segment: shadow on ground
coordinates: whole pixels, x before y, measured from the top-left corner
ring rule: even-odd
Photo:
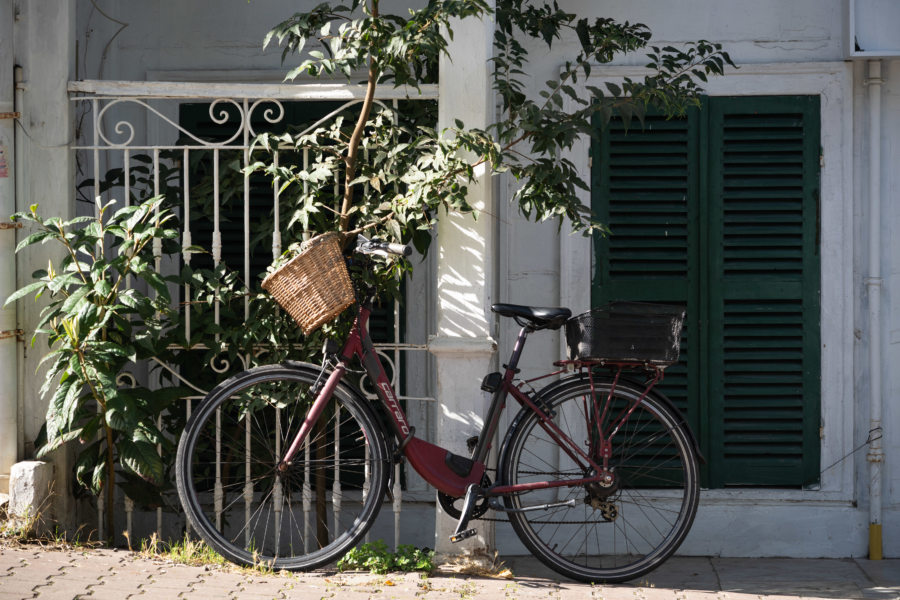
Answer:
[[[813,598],[842,599],[866,598],[892,600],[900,599],[900,559],[877,561],[846,559],[788,559],[772,558],[758,559],[687,557],[674,557],[650,574],[622,585],[637,588],[653,588],[707,592],[713,597],[718,592],[751,597],[781,596]],[[568,585],[568,581],[532,557],[510,557],[502,560],[512,570],[519,585],[541,587],[559,582],[563,586]]]

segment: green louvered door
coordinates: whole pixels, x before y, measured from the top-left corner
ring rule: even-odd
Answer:
[[[712,485],[738,484],[801,485],[817,482],[819,469],[819,262],[817,232],[819,164],[819,97],[770,97],[766,98],[714,98],[709,101],[708,206],[709,224],[708,341],[710,452],[718,459],[709,467]]]
[[[635,123],[628,129],[619,121],[610,123],[603,132],[600,144],[595,144],[592,170],[593,210],[612,231],[612,235],[595,238],[596,264],[591,301],[595,307],[617,299],[679,304],[687,307],[680,362],[667,370],[663,390],[685,414],[695,432],[700,428],[700,395],[687,392],[700,388],[698,378],[700,373],[694,342],[699,336],[698,268],[699,236],[698,218],[699,214],[697,175],[698,127],[695,119],[666,119],[660,116],[647,116],[644,128]]]
[[[819,465],[819,275],[818,232],[819,97],[718,97],[705,99],[703,109],[680,119],[649,118],[643,128],[635,122],[627,133],[621,125],[609,124],[594,148],[594,209],[613,231],[608,239],[598,240],[593,299],[595,305],[618,299],[683,302],[688,308],[682,363],[668,372],[663,390],[676,400],[701,438],[701,447],[708,460],[704,476],[709,487],[736,485],[801,486],[817,482]]]

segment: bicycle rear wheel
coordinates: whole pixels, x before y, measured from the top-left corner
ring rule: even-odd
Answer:
[[[285,471],[276,468],[304,419],[312,400],[309,393],[319,373],[314,365],[265,365],[240,373],[216,387],[195,410],[181,438],[176,461],[178,493],[190,523],[210,546],[233,562],[246,565],[266,564],[275,569],[304,570],[325,565],[341,557],[364,535],[376,517],[387,487],[388,454],[382,428],[366,403],[348,387],[340,384],[308,439]]]
[[[620,582],[638,577],[657,567],[675,551],[687,535],[695,515],[699,498],[698,464],[695,448],[678,415],[663,401],[651,394],[643,399],[612,440],[612,455],[609,464],[615,480],[609,488],[596,484],[532,491],[504,497],[507,508],[514,509],[543,504],[558,504],[545,510],[508,513],[516,534],[537,558],[558,572],[573,579],[594,582]],[[588,475],[551,438],[534,412],[523,408],[507,435],[499,466],[505,484],[579,479]],[[587,453],[587,439],[596,438],[589,380],[579,377],[568,384],[557,385],[541,399],[553,411],[555,424]],[[610,431],[610,420],[638,401],[643,391],[625,382],[617,383],[602,431]],[[594,380],[594,390],[601,409],[612,388],[610,382]],[[557,506],[573,499],[575,505]]]

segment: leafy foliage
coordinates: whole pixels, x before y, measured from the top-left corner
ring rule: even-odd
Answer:
[[[441,211],[473,212],[466,195],[478,167],[489,167],[494,174],[507,171],[521,183],[514,198],[524,216],[541,220],[554,219],[586,234],[604,230],[578,198],[579,191],[589,189],[574,164],[563,156],[581,136],[592,135],[592,120],[598,115],[603,123],[615,118],[640,120],[651,105],[673,116],[697,101],[700,83],[734,63],[718,44],[702,41],[680,47],[650,48],[647,76],[640,81],[625,78],[620,84],[608,83],[605,89],[585,84],[581,93],[574,85],[589,76],[593,65],[607,63],[620,53],[646,50],[651,31],[643,24],[618,23],[605,17],[592,20],[561,10],[556,2],[532,2],[528,0],[497,0],[495,11],[493,86],[504,109],[500,119],[485,129],[467,128],[460,120],[443,132],[422,123],[402,123],[392,110],[373,102],[377,85],[414,86],[434,81],[439,57],[446,52],[455,19],[488,18],[492,10],[483,0],[430,0],[422,9],[410,9],[407,16],[380,14],[378,0],[354,0],[347,6],[323,3],[308,12],[298,13],[273,28],[264,41],[282,44],[284,60],[297,54],[301,62],[286,75],[291,80],[304,73],[315,77],[342,75],[350,79],[365,70],[367,93],[354,119],[345,113],[312,132],[301,135],[262,136],[256,143],[263,149],[289,148],[310,153],[308,166],[260,161],[251,168],[269,173],[284,190],[293,186],[302,189],[291,220],[312,231],[339,230],[349,237],[364,230],[389,241],[414,244],[424,254],[431,239],[429,234]],[[566,62],[558,79],[548,81],[537,97],[527,94],[527,72],[530,53],[567,38],[577,42],[578,52]],[[333,196],[336,184],[343,190],[339,203]]]
[[[98,217],[77,217],[69,221],[39,216],[36,205],[12,218],[32,225],[33,232],[19,243],[17,252],[37,243],[54,243],[64,251],[60,260],[33,274],[36,280],[9,296],[6,305],[33,293],[36,298],[47,297],[32,344],[40,333],[46,335],[51,350],[41,361],[49,366],[40,392],[50,399],[43,439],[38,441],[38,457],[44,456],[68,442],[78,440],[82,445],[75,462],[76,481],[98,494],[102,488],[111,494],[115,460],[122,468],[123,486],[129,487],[131,496],[150,503],[166,480],[166,467],[157,450],[158,446],[170,455],[174,448],[156,425],[156,417],[185,391],[178,388],[154,391],[139,387],[122,387],[118,378],[128,364],[152,354],[160,346],[165,320],[171,311],[168,285],[155,266],[154,247],[158,253],[178,251],[178,229],[171,227],[172,214],[161,207],[162,197],[154,197],[140,204],[119,209],[110,215],[110,204],[98,207]],[[143,281],[149,294],[129,283]]]
[[[398,545],[396,552],[391,552],[382,539],[362,544],[352,549],[336,563],[339,571],[354,570],[366,570],[379,574],[383,574],[395,571],[411,572],[416,571],[430,572],[434,570],[434,551],[429,549],[422,549],[409,545]]]

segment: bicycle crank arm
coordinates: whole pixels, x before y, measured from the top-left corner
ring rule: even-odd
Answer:
[[[491,498],[488,503],[493,510],[509,513],[520,513],[539,510],[546,510],[559,507],[573,507],[577,504],[574,498],[563,502],[541,504],[517,508],[510,508],[506,507],[496,498]]]

